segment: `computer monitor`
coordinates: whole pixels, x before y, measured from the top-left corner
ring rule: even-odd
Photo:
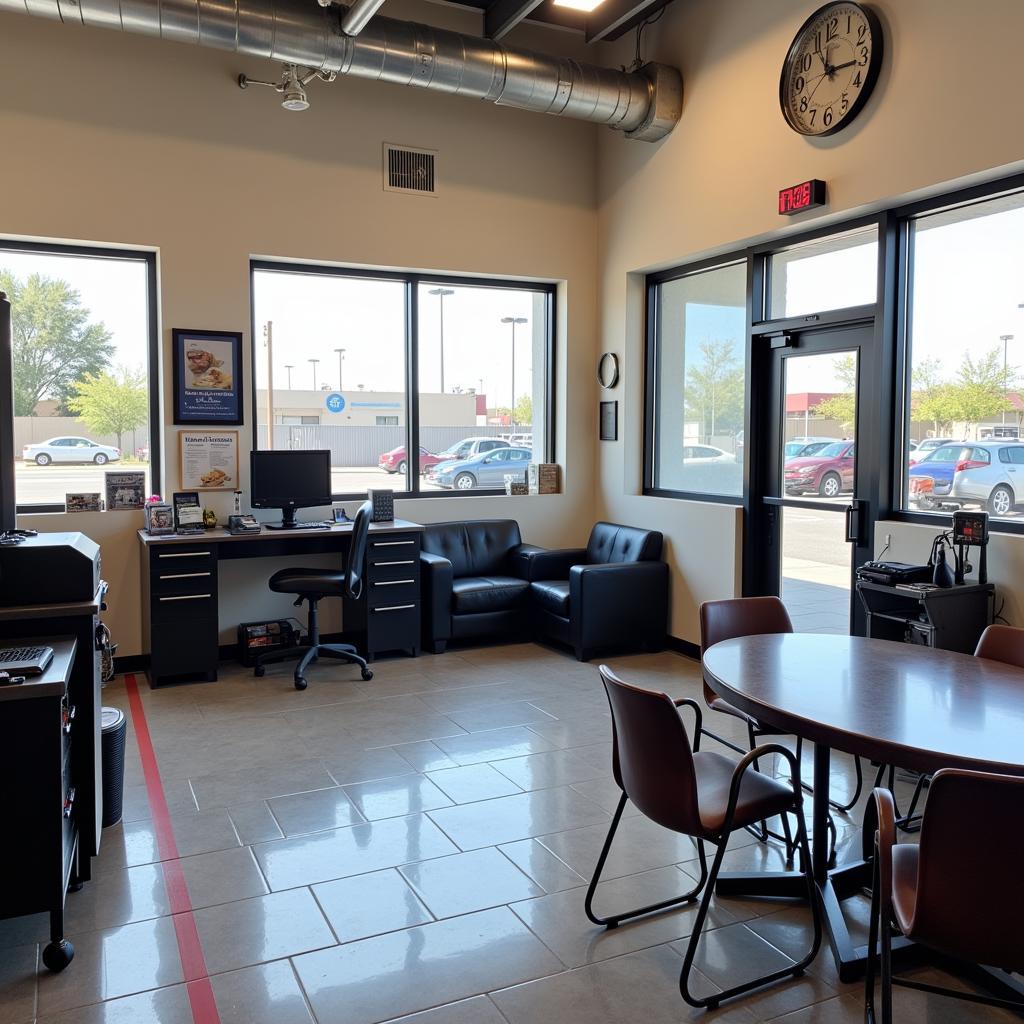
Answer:
[[[295,512],[298,508],[329,506],[332,502],[331,469],[331,454],[329,450],[252,450],[251,455],[251,503],[254,508],[279,508],[283,510],[282,524],[267,524],[269,528],[296,528]]]

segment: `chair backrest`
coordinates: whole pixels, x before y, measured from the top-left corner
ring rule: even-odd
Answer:
[[[992,624],[985,629],[977,645],[974,656],[998,661],[1024,668],[1024,629],[998,624]]]
[[[599,521],[592,529],[586,551],[587,564],[597,564],[661,560],[663,536],[660,532]]]
[[[786,609],[779,597],[767,596],[709,601],[702,603],[699,610],[701,634],[701,654],[716,643],[737,637],[779,633],[793,633],[793,625]],[[709,703],[716,695],[705,680],[703,687],[705,699]]]
[[[951,769],[937,771],[931,782],[921,831],[916,905],[909,937],[959,958],[1016,971],[1024,968],[1024,929],[1020,928],[1024,899],[1021,894],[1020,864],[1024,863],[1024,778]]]
[[[345,576],[345,590],[347,597],[358,601],[362,595],[369,526],[372,518],[372,502],[366,501],[359,507],[354,521]]]
[[[690,742],[677,709],[669,695],[637,688],[621,680],[605,665],[601,665],[600,672],[610,705],[613,723],[613,769],[616,781],[636,807],[646,816],[665,827],[691,835],[703,833],[699,814],[693,758]]]
[[[518,523],[514,520],[484,520],[434,523],[426,526],[421,539],[422,550],[448,559],[453,564],[453,578],[494,574],[508,574],[510,552],[521,545],[521,536]]]

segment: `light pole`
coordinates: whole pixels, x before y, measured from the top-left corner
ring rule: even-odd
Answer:
[[[338,390],[343,391],[343,366],[344,354],[346,350],[343,346],[334,350],[338,356],[339,376],[339,383]]]
[[[521,324],[525,324],[529,321],[524,317],[503,317],[500,321],[504,324],[511,324],[512,329],[511,342],[512,346],[511,353],[511,384],[512,398],[510,406],[510,423],[514,429],[515,423],[515,340],[516,325]]]
[[[313,389],[315,392],[318,388],[317,377],[317,365],[320,360],[316,358],[311,358],[307,361],[313,365]]]
[[[1004,402],[1008,404],[1008,380],[1007,376],[1008,366],[1008,342],[1014,339],[1014,335],[1010,334],[1004,334],[999,337],[1004,345],[1004,370],[1003,374],[1004,396]],[[1006,412],[1005,407],[1002,411],[1002,424],[1005,425],[1005,420]]]
[[[454,290],[441,287],[429,290],[429,295],[435,295],[439,297],[440,322],[440,393],[445,394],[444,375],[444,298],[454,294]]]
[[[294,364],[285,364],[284,368],[286,369],[288,376],[288,390],[291,390],[292,385],[291,380],[291,372],[294,368]]]

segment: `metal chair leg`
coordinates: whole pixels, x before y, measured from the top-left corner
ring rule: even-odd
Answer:
[[[875,990],[875,962],[877,949],[880,912],[879,902],[880,884],[877,848],[873,863],[871,899],[865,978],[865,1024],[876,1024],[876,1020],[874,1000]]]
[[[697,1008],[715,1009],[723,1001],[790,976],[801,976],[817,954],[822,940],[822,923],[816,883],[813,877],[810,853],[802,808],[798,795],[793,812],[797,819],[797,839],[808,890],[808,899],[814,927],[812,943],[808,953],[798,962],[791,966],[704,998],[695,997],[689,990],[689,978],[728,841],[728,834],[721,838],[688,944],[679,981],[680,994],[687,1004]]]
[[[593,910],[593,901],[603,869],[628,798],[624,792],[620,798],[610,827],[587,891],[584,903],[585,912],[589,920],[595,924],[611,929],[626,921],[686,904],[695,901],[707,879],[707,870],[706,859],[702,841],[698,840],[698,852],[701,868],[701,876],[695,887],[684,895],[618,914],[600,918]]]

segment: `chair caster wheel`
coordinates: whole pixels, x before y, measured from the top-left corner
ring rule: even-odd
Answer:
[[[296,690],[305,690],[307,687],[307,681],[302,677],[296,677],[294,682],[294,686]]]
[[[71,962],[74,956],[74,948],[70,941],[62,940],[58,942],[52,942],[45,947],[42,956],[44,964],[51,972],[58,973],[66,968]]]
[[[255,677],[260,678],[265,677],[265,667],[261,665],[257,665],[254,669],[254,673]]]
[[[362,668],[361,673],[362,679],[367,681],[373,679],[373,671],[368,668]]]

